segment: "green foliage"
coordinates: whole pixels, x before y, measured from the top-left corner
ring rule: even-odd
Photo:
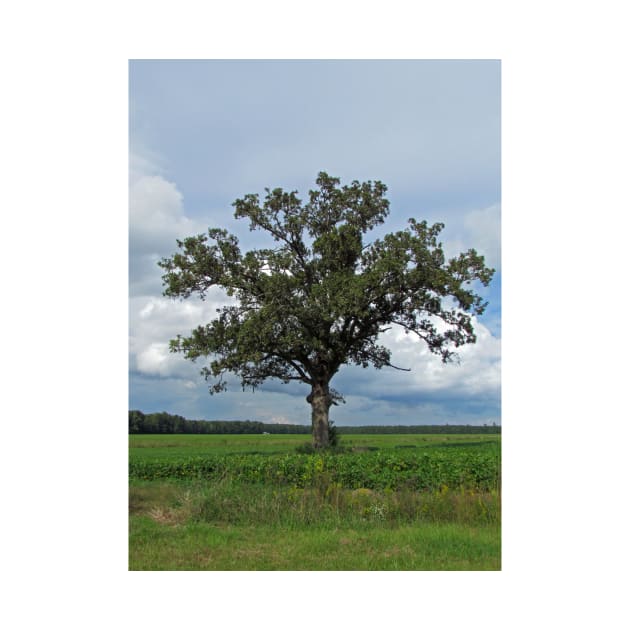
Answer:
[[[342,488],[399,489],[434,491],[444,486],[451,488],[474,488],[484,490],[498,489],[500,485],[500,457],[498,444],[489,443],[474,448],[456,447],[416,453],[404,451],[394,452],[319,452],[315,454],[292,454],[280,455],[244,454],[220,455],[172,460],[149,460],[131,459],[129,471],[130,477],[144,480],[167,479],[206,479],[211,480],[228,479],[250,483],[293,485],[297,487],[316,487],[323,482],[339,484]]]
[[[240,377],[242,386],[255,388],[268,378],[310,384],[314,443],[317,448],[328,444],[328,409],[339,397],[328,385],[343,364],[392,368],[390,350],[376,343],[380,334],[395,324],[424,341],[430,351],[448,362],[456,358],[454,349],[476,341],[471,317],[482,313],[487,306],[475,292],[475,283],[488,284],[494,273],[473,248],[447,261],[438,238],[444,224],[409,219],[409,227],[364,244],[364,236],[387,217],[389,209],[385,185],[378,181],[339,186],[340,180],[321,171],[305,205],[294,192],[267,189],[263,204],[255,193],[234,201],[235,217],[249,221],[250,229],[264,232],[274,241],[271,247],[241,252],[237,238],[223,229],[212,228],[206,233],[177,241],[180,251],[159,263],[164,271],[165,296],[187,298],[196,293],[203,298],[212,286],[222,287],[237,303],[221,308],[215,320],[171,341],[171,349],[191,360],[212,357],[201,373],[211,382],[210,393],[225,390],[224,374],[233,373]]]
[[[305,443],[303,444],[299,444],[295,449],[296,452],[300,454],[306,454],[311,455],[315,453],[317,449],[316,450],[312,443]]]

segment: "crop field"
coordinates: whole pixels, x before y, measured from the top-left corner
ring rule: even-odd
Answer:
[[[130,507],[129,569],[135,570],[500,570],[500,435],[343,435],[340,449],[322,453],[308,452],[308,435],[131,435],[129,439]]]

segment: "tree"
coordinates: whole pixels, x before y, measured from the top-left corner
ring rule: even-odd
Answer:
[[[141,411],[137,410],[129,410],[129,433],[142,433],[144,428],[144,424],[145,416]]]
[[[476,341],[471,317],[482,313],[487,305],[472,287],[476,280],[487,286],[494,272],[472,248],[447,262],[437,237],[445,224],[409,219],[409,227],[364,244],[363,237],[389,214],[386,186],[378,181],[340,186],[340,180],[320,172],[306,205],[292,192],[268,188],[262,206],[256,193],[234,201],[235,217],[248,219],[250,230],[261,230],[272,237],[276,246],[241,253],[237,238],[223,229],[211,228],[207,233],[176,241],[180,252],[160,261],[166,296],[187,298],[196,293],[203,299],[211,286],[223,287],[237,304],[222,307],[214,320],[193,330],[188,338],[180,335],[169,343],[172,352],[180,352],[188,359],[211,358],[201,373],[212,382],[210,394],[225,390],[224,374],[230,372],[240,376],[242,386],[255,388],[267,379],[276,378],[283,382],[300,381],[311,387],[307,400],[311,406],[313,445],[319,449],[329,445],[329,408],[343,398],[329,384],[343,364],[403,369],[392,365],[390,349],[376,343],[379,335],[395,324],[426,342],[430,351],[448,362],[457,358],[453,349]]]

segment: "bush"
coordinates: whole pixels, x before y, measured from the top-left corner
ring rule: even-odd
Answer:
[[[339,444],[340,437],[337,430],[337,427],[335,426],[333,421],[329,420],[328,422],[329,444],[332,447],[337,447]]]
[[[305,444],[298,445],[295,449],[296,452],[300,454],[306,454],[310,455],[315,453],[316,451],[315,447],[310,443],[303,443]]]

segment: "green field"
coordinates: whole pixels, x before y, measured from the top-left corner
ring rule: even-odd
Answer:
[[[170,434],[158,435],[129,435],[129,450],[131,459],[180,459],[185,457],[242,453],[286,454],[295,452],[295,448],[309,442],[310,436],[294,434],[259,434],[213,435]],[[372,435],[342,435],[342,443],[345,447],[386,449],[413,448],[460,445],[500,444],[500,435],[496,434],[485,435],[481,434],[425,435],[421,434],[376,434]]]
[[[500,435],[415,435],[347,435],[342,438],[342,450],[324,454],[297,453],[296,449],[309,441],[306,435],[131,435],[129,443],[130,465],[130,526],[129,565],[131,570],[500,570]]]

